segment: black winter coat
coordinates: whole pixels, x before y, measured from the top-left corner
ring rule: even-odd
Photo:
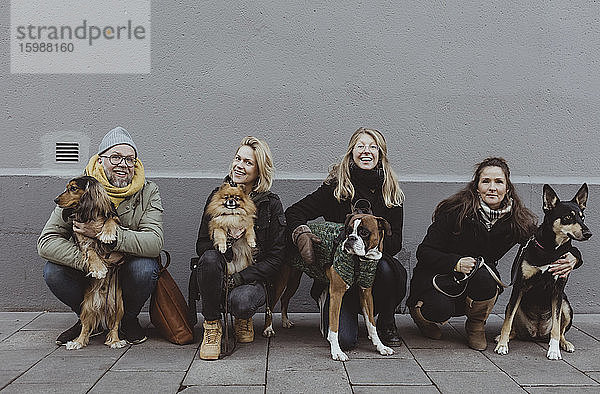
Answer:
[[[518,239],[511,228],[510,214],[499,219],[489,232],[478,217],[466,218],[459,233],[455,232],[457,218],[455,214],[441,214],[429,227],[426,235],[416,252],[417,264],[413,272],[410,287],[410,294],[407,302],[407,306],[414,306],[419,300],[420,294],[433,289],[432,280],[433,276],[439,273],[449,273],[453,271],[459,259],[463,257],[483,257],[486,264],[500,276],[496,267],[499,259],[503,257],[516,243],[523,243],[527,240]],[[573,247],[571,251],[576,258],[580,259],[581,255],[577,249]]]
[[[352,212],[351,201],[338,202],[333,195],[335,186],[323,183],[318,189],[286,209],[285,214],[289,231],[293,231],[296,227],[316,218],[322,217],[327,221],[339,223],[345,223],[346,215]],[[391,234],[386,234],[384,241],[384,253],[388,255],[393,256],[401,250],[402,246],[403,206],[387,208],[383,199],[381,188],[375,189],[370,189],[364,185],[353,184],[355,191],[355,195],[352,204],[359,199],[365,199],[369,201],[374,215],[382,217],[388,221],[391,226]]]
[[[254,226],[257,241],[258,251],[254,258],[254,264],[239,272],[245,284],[254,281],[267,282],[273,279],[280,269],[283,259],[283,253],[285,246],[285,235],[286,223],[282,205],[278,195],[270,192],[259,193],[252,198],[257,207],[257,213]],[[208,223],[211,219],[206,213],[206,207],[214,194],[219,188],[215,188],[208,198],[204,210],[196,244],[196,251],[199,257],[207,250],[215,248],[210,238],[208,232]]]

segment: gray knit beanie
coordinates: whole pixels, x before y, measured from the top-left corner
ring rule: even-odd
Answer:
[[[99,146],[98,153],[100,155],[115,145],[124,144],[130,145],[135,151],[137,157],[137,149],[135,144],[130,135],[123,127],[117,126],[106,134],[103,138]]]

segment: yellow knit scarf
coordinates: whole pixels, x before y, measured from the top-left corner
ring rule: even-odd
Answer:
[[[127,197],[132,195],[139,191],[144,186],[145,178],[144,168],[140,160],[136,159],[134,175],[131,183],[124,187],[117,187],[112,185],[106,177],[103,166],[99,163],[97,154],[90,158],[89,162],[85,169],[85,174],[93,177],[100,182],[116,207]]]

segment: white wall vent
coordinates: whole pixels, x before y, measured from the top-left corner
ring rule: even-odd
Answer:
[[[79,146],[79,142],[56,142],[55,147],[55,159],[56,163],[77,163],[80,161]]]
[[[48,170],[49,173],[62,173],[69,176],[80,173],[90,157],[90,137],[87,132],[79,131],[52,131],[44,134],[41,138],[41,147],[42,167]]]

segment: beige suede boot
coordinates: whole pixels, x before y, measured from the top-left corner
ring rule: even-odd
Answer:
[[[204,360],[215,360],[219,358],[221,349],[222,328],[220,320],[216,320],[212,321],[204,321],[203,325],[204,331],[203,340],[200,348],[200,352],[199,357]]]
[[[442,336],[441,330],[438,323],[432,322],[424,318],[421,312],[422,301],[418,301],[414,307],[409,307],[409,311],[412,318],[415,323],[419,329],[422,335],[429,338],[439,340]]]
[[[467,297],[466,300],[466,313],[467,319],[465,323],[465,328],[467,335],[468,346],[473,349],[482,351],[487,348],[487,343],[485,333],[485,323],[494,306],[497,296],[497,295],[490,299],[481,301],[475,301]]]
[[[234,318],[234,329],[237,341],[241,343],[249,343],[254,341],[254,336],[253,323],[252,318],[246,319],[242,319]]]

